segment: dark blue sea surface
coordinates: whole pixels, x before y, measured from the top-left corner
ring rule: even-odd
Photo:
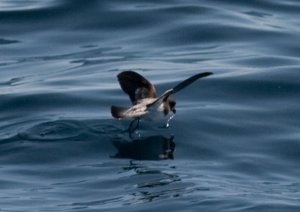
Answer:
[[[296,0],[257,0],[249,1],[227,0],[129,0],[1,0],[0,6],[0,211],[233,211],[279,211],[300,211],[300,20],[300,2]],[[213,75],[198,81],[173,96],[177,101],[177,111],[168,128],[142,125],[140,129],[130,137],[126,131],[129,121],[119,121],[111,118],[110,105],[130,106],[129,98],[120,88],[116,75],[125,69],[139,72],[156,85],[157,91],[161,93],[196,73],[210,71]]]

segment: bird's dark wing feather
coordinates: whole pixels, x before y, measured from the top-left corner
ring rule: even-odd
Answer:
[[[189,85],[200,78],[202,78],[214,74],[210,72],[203,72],[205,73],[200,73],[193,76],[183,81],[177,85],[173,88],[168,90],[162,94],[162,95],[157,98],[157,100],[149,105],[148,106],[148,107],[153,105],[159,102],[164,101],[172,94],[173,94],[181,90]]]
[[[138,100],[145,98],[155,98],[156,96],[156,92],[155,88],[149,81],[139,74],[133,71],[124,71],[117,75],[120,85],[124,92],[128,94],[132,103],[136,104]]]
[[[213,74],[212,72],[202,72],[204,73],[200,73],[193,76],[185,80],[177,85],[173,88],[173,93],[175,93],[181,90],[189,85],[200,78],[206,77]]]

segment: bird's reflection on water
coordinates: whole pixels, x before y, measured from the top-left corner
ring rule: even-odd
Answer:
[[[138,160],[157,160],[170,159],[174,159],[174,153],[175,147],[174,136],[153,135],[148,137],[141,137],[133,139],[128,140],[122,139],[114,139],[113,144],[116,148],[118,152],[112,157],[118,158],[128,158]]]

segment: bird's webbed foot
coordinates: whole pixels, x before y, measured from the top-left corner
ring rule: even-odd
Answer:
[[[130,124],[128,130],[130,138],[133,132],[134,133],[139,127],[140,122],[140,118],[135,118],[137,119],[132,120]]]

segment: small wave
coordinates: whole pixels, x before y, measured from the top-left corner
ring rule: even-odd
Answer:
[[[0,38],[0,45],[4,45],[11,44],[19,43],[21,41],[8,39]]]
[[[36,9],[48,7],[54,3],[56,1],[54,0],[42,0],[44,1],[34,0],[23,1],[17,0],[2,0],[0,3],[0,12],[3,11],[18,11],[23,10]]]

